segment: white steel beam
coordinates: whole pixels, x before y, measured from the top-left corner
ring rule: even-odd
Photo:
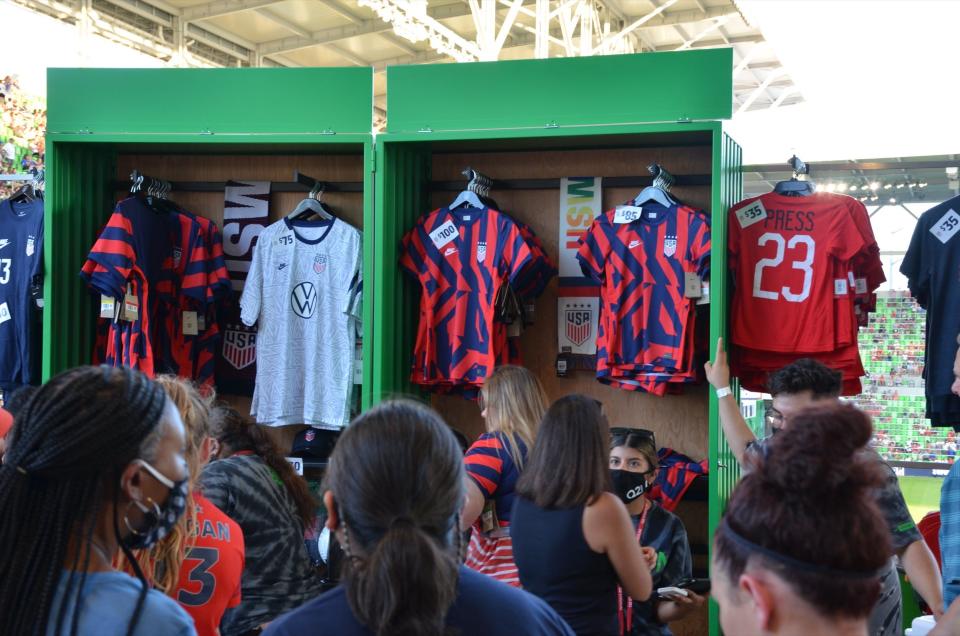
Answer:
[[[215,0],[215,1],[183,9],[180,14],[185,23],[214,18],[222,16],[277,4],[284,0]]]
[[[679,0],[668,0],[653,11],[635,21],[631,24],[603,41],[602,40],[596,48],[597,50],[615,43],[625,37],[636,29],[642,26],[654,18],[662,13]]]
[[[303,28],[278,15],[274,12],[265,8],[255,9],[256,13],[276,24],[301,37],[310,37],[310,32]]]

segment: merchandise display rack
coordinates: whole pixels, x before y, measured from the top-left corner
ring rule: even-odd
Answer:
[[[172,182],[171,198],[192,204],[196,213],[213,218],[222,211],[225,180],[263,180],[277,183],[271,198],[271,222],[281,218],[311,186],[290,177],[296,170],[323,179],[352,224],[373,227],[372,136],[370,129],[373,77],[371,68],[300,68],[282,69],[50,69],[48,73],[48,108],[44,315],[42,363],[43,378],[90,360],[98,311],[78,272],[98,232],[130,184],[126,179],[132,167]],[[365,301],[364,327],[368,336],[372,328],[373,304]],[[372,241],[363,244],[366,265],[372,260]],[[371,338],[364,337],[365,359],[370,359]],[[370,406],[370,392],[363,391],[362,406]],[[372,375],[369,366],[363,370],[367,381]]]
[[[457,177],[469,165],[493,179],[491,194],[506,212],[532,227],[552,255],[557,254],[559,178],[579,176],[603,176],[603,209],[609,209],[651,183],[645,167],[656,160],[678,177],[672,194],[712,213],[712,272],[726,272],[726,210],[742,197],[741,150],[724,132],[722,121],[732,116],[731,50],[720,50],[487,63],[390,67],[387,72],[388,132],[377,136],[373,281],[377,320],[374,326],[373,399],[418,392],[408,381],[418,318],[419,288],[397,268],[400,240],[421,214],[447,203],[464,182]],[[707,544],[740,472],[721,435],[716,397],[704,386],[694,387],[684,395],[660,398],[605,387],[586,371],[566,379],[556,379],[556,283],[537,301],[537,326],[521,336],[523,363],[542,379],[550,396],[579,391],[601,400],[611,424],[654,427],[659,443],[693,456],[710,457],[709,503],[702,515],[684,516],[693,543]],[[460,398],[433,396],[433,404],[452,425],[471,435],[483,431],[476,405]],[[727,328],[729,286],[724,274],[711,279],[709,318],[711,351]],[[710,604],[709,633],[719,634],[716,605]],[[424,99],[443,86],[443,98]],[[487,91],[477,98],[478,86]]]

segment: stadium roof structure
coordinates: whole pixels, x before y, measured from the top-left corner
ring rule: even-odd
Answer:
[[[681,50],[731,46],[734,51],[734,113],[797,104],[804,97],[759,30],[750,25],[733,0],[59,0],[13,0],[18,4],[75,25],[84,32],[105,37],[177,66],[371,66],[376,70],[375,99],[379,128],[386,114],[384,69],[390,65]],[[604,86],[598,86],[598,98],[602,98]],[[608,91],[615,92],[615,83],[610,82]]]

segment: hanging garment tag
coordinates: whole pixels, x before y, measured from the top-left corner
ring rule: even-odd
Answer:
[[[687,298],[700,298],[702,294],[702,282],[699,276],[693,272],[685,272],[685,283],[684,296]]]
[[[951,209],[939,219],[930,230],[933,235],[945,245],[960,229],[960,215],[955,210]]]
[[[455,225],[449,220],[448,220],[439,227],[432,231],[429,235],[433,243],[438,249],[441,248],[456,238],[459,234]]]
[[[562,354],[556,358],[556,371],[557,377],[567,377],[568,373],[568,362],[565,356]]]
[[[182,311],[182,329],[183,335],[194,336],[198,335],[198,316],[196,311]]]
[[[0,325],[12,319],[9,308],[7,302],[2,302],[4,303],[0,303]]]
[[[290,464],[298,476],[303,476],[303,459],[295,457],[287,457],[285,458]]]
[[[846,278],[839,279],[835,279],[834,283],[835,287],[835,296],[843,296],[847,295],[848,289],[848,282]]]
[[[710,303],[710,288],[709,281],[702,281],[701,288],[701,294],[700,298],[696,302],[697,305],[706,305]]]
[[[116,300],[113,298],[105,295],[101,295],[100,300],[100,311],[99,316],[102,318],[111,319],[115,319]]]
[[[206,318],[204,314],[198,314],[197,323],[198,331],[202,332],[206,330]]]
[[[767,218],[767,212],[759,199],[751,204],[743,207],[736,211],[736,215],[741,228],[744,229]]]
[[[123,305],[121,315],[121,319],[131,322],[138,320],[139,314],[139,302],[136,296],[132,294],[130,284],[127,287],[127,292],[124,297]]]
[[[356,345],[353,369],[353,384],[358,385],[363,385],[363,356],[362,343],[358,342]]]
[[[536,306],[534,302],[526,302],[524,305],[524,325],[527,326],[532,325],[535,321]]]
[[[634,206],[618,206],[615,210],[614,223],[617,224],[625,224],[633,222],[640,219],[643,211],[642,208]]]
[[[522,327],[520,321],[514,321],[508,325],[507,337],[519,337],[522,333]]]
[[[858,295],[866,294],[868,291],[867,282],[865,278],[855,278],[855,290]]]

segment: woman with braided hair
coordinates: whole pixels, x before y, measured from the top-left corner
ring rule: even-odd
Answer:
[[[137,566],[137,578],[115,571],[112,564],[120,549],[133,564],[132,550],[150,547],[167,534],[184,510],[187,473],[184,457],[184,429],[178,412],[160,387],[135,370],[104,367],[81,367],[59,374],[40,388],[19,413],[0,473],[0,555],[0,634],[35,636],[97,635],[176,636],[195,634],[191,618],[172,600],[149,588]]]
[[[411,401],[387,401],[357,417],[342,433],[330,458],[324,482],[324,502],[329,514],[327,526],[336,533],[347,557],[341,585],[272,623],[264,636],[388,636],[441,636],[455,632],[461,636],[574,636],[567,625],[546,604],[527,593],[460,565],[459,515],[464,499],[464,469],[460,447],[451,431],[435,411]]]

